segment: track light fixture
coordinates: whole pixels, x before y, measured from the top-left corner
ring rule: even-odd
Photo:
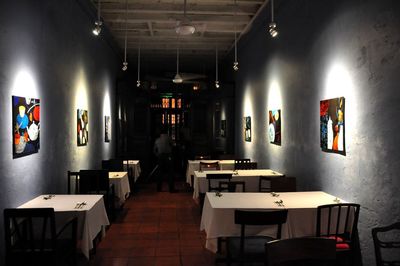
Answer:
[[[92,33],[96,36],[98,36],[100,34],[101,30],[102,22],[100,16],[100,8],[101,4],[100,0],[98,0],[97,15],[97,20],[95,22],[95,26],[92,31]]]
[[[274,0],[271,0],[271,22],[269,24],[269,32],[272,38],[275,38],[278,34],[277,26],[275,22],[274,21]]]
[[[127,55],[127,8],[128,10],[127,0],[126,1],[126,6],[125,23],[125,32],[124,49],[124,60],[122,70],[125,71],[126,71],[128,67],[128,63],[126,59]]]

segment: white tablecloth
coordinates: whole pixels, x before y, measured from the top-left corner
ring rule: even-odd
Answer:
[[[207,192],[205,198],[200,226],[200,230],[205,230],[206,234],[206,248],[214,252],[217,251],[217,237],[240,236],[240,225],[234,224],[234,209],[261,210],[267,210],[288,209],[288,214],[287,221],[282,228],[282,238],[288,238],[308,236],[315,236],[316,230],[316,215],[318,206],[326,204],[334,204],[336,197],[321,191],[314,191],[310,192],[291,192],[279,193],[279,197],[274,197],[269,193],[222,193],[222,197],[217,197],[214,192]],[[276,237],[275,227],[267,226],[253,226],[246,228],[246,235],[262,235]],[[275,201],[283,200],[284,206],[278,206]],[[345,201],[338,199],[342,202]]]
[[[81,241],[80,248],[83,254],[89,259],[89,250],[93,248],[93,241],[98,233],[102,231],[105,235],[105,226],[110,225],[107,215],[102,195],[56,195],[50,199],[46,200],[43,197],[47,195],[41,195],[29,201],[18,207],[19,208],[54,208],[56,216],[56,222],[60,224],[71,217],[78,216],[78,237]],[[87,202],[82,208],[76,209],[75,208],[78,202]]]
[[[127,172],[109,172],[109,177],[110,183],[114,185],[116,197],[117,197],[119,201],[119,205],[122,205],[129,196],[130,190],[131,192],[130,188],[128,174]]]
[[[205,171],[201,172],[197,171],[194,172],[193,198],[198,199],[200,193],[204,193],[208,191],[208,182],[206,178],[206,174],[219,173],[232,173],[232,181],[245,181],[246,192],[258,192],[259,176],[272,176],[270,177],[279,176],[284,176],[280,173],[269,169],[253,169],[249,170],[239,170],[235,171],[231,170],[209,171]],[[213,182],[217,182],[212,186],[218,186],[218,180],[213,180]]]
[[[141,173],[141,170],[139,160],[124,160],[123,162],[124,166],[124,170],[128,171],[128,167],[132,169],[133,176],[134,178],[134,182],[136,182]]]
[[[193,186],[191,179],[191,176],[195,174],[193,173],[200,170],[200,162],[210,163],[214,162],[218,162],[220,167],[220,170],[234,170],[235,162],[235,160],[188,160],[188,162],[186,174],[186,182],[192,186]]]

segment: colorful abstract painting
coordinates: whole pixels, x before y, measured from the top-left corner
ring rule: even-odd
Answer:
[[[77,112],[77,145],[80,146],[86,146],[88,142],[88,111],[86,110],[78,109]]]
[[[249,116],[245,117],[244,118],[244,131],[245,141],[250,142],[251,142],[251,117]]]
[[[221,120],[221,124],[220,127],[221,125],[220,136],[222,137],[226,137],[226,120]]]
[[[32,98],[12,96],[12,107],[13,139],[13,158],[21,157],[35,153],[39,152],[40,144],[40,100]]]
[[[322,150],[327,152],[331,152],[338,153],[345,155],[345,98],[343,97],[336,98],[320,101],[320,145]]]
[[[270,143],[276,144],[277,145],[281,145],[281,110],[277,109],[279,110],[270,110],[269,113],[269,120],[268,131]]]
[[[111,138],[111,120],[110,116],[105,116],[105,142],[110,142]]]

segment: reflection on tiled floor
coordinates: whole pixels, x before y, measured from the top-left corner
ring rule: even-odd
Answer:
[[[205,233],[199,230],[201,218],[198,205],[192,200],[192,193],[186,191],[184,182],[176,185],[178,193],[156,192],[155,184],[138,184],[137,192],[128,199],[118,217],[108,230],[105,238],[98,243],[96,252],[88,265],[108,265],[123,266],[134,265],[145,266],[149,265],[156,266],[181,266],[214,265],[214,254],[204,248],[205,244]]]

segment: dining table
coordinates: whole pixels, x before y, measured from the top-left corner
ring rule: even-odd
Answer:
[[[235,166],[235,160],[188,160],[187,168],[186,173],[186,183],[187,183],[192,187],[193,187],[192,180],[192,176],[194,176],[194,172],[200,170],[200,162],[207,163],[213,163],[218,162],[219,164],[220,169],[218,170],[234,170]]]
[[[208,181],[206,178],[207,174],[219,174],[221,173],[232,174],[232,178],[231,181],[244,181],[246,188],[246,192],[258,192],[259,190],[258,185],[259,187],[259,177],[262,176],[276,177],[280,177],[284,176],[283,174],[271,169],[249,169],[247,170],[221,170],[199,171],[195,171],[194,174],[193,195],[193,199],[197,200],[200,196],[200,194],[208,192]],[[214,180],[211,182],[218,182],[218,180]],[[214,184],[214,186],[218,186],[218,184]]]
[[[140,161],[138,160],[124,160],[123,163],[123,167],[125,171],[129,171],[130,168],[131,170],[133,175],[133,179],[135,183],[139,177],[141,173]]]
[[[116,198],[117,196],[118,206],[122,206],[126,199],[128,198],[131,191],[129,181],[128,172],[109,172],[109,177],[110,183],[114,185],[115,193]]]
[[[54,195],[41,195],[19,206],[18,208],[53,208],[55,212],[56,225],[63,225],[66,221],[72,217],[78,217],[78,237],[79,241],[78,248],[88,260],[89,258],[89,252],[94,246],[93,241],[100,232],[104,238],[105,234],[105,230],[106,226],[110,225],[106,211],[102,195],[83,195],[75,194],[73,195],[69,194],[65,195],[58,194]]]
[[[233,193],[225,192],[219,193],[211,192],[207,192],[205,197],[200,226],[200,230],[206,232],[206,248],[213,252],[217,252],[217,239],[220,237],[240,236],[240,225],[234,224],[234,210],[241,210],[272,211],[274,210],[285,209],[289,210],[286,223],[282,227],[282,239],[310,236],[315,236],[316,228],[317,206],[327,204],[332,204],[346,201],[322,191],[307,191],[305,192],[260,193]],[[271,237],[276,236],[276,227],[272,226],[252,226],[246,228],[246,235],[252,235],[269,236]]]

